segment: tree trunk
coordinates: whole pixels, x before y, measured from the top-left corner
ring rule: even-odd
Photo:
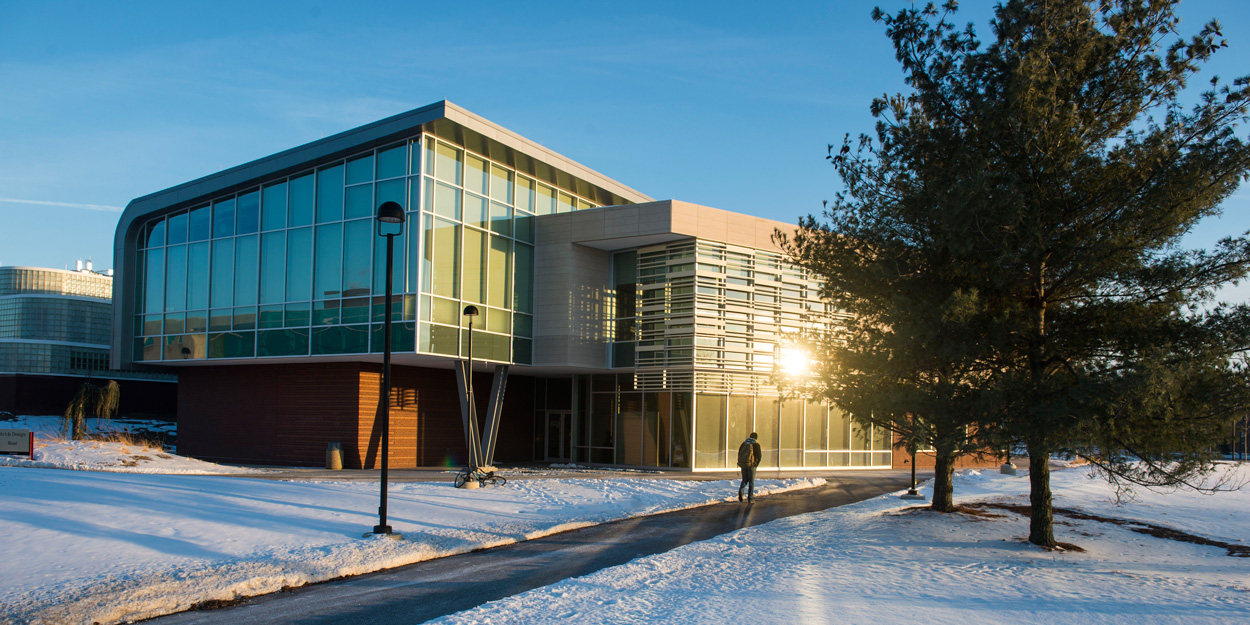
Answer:
[[[950,512],[954,511],[952,477],[955,459],[952,455],[940,454],[935,457],[935,472],[931,510],[938,512]]]
[[[1051,492],[1049,486],[1049,452],[1029,446],[1030,480],[1030,500],[1031,506],[1029,543],[1049,548],[1057,546],[1053,531],[1053,513]]]

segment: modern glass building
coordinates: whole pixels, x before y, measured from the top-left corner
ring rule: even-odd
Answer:
[[[394,387],[390,399],[392,464],[422,466],[462,463],[466,453],[452,363],[466,357],[470,342],[465,305],[478,307],[471,338],[479,402],[500,365],[508,365],[497,456],[500,461],[570,462],[693,470],[733,469],[732,451],[751,430],[760,432],[767,468],[890,467],[890,436],[858,425],[826,405],[781,397],[773,382],[788,366],[787,334],[834,317],[809,276],[786,263],[770,239],[774,229],[794,226],[676,201],[656,201],[452,104],[440,102],[134,200],[120,219],[115,242],[118,281],[114,284],[113,365],[179,373],[180,451],[211,459],[318,465],[329,442],[342,442],[348,466],[373,466],[377,456],[382,321],[393,319]],[[374,211],[386,200],[404,205],[409,217],[393,257],[395,305],[384,307],[385,239],[376,234]]]
[[[87,378],[125,380],[134,397],[123,392],[128,415],[173,416],[176,378],[167,374],[147,372],[122,372],[109,370],[112,317],[113,276],[92,271],[90,264],[80,262],[77,270],[11,266],[0,268],[0,410],[29,414],[58,414],[63,411],[80,384]]]

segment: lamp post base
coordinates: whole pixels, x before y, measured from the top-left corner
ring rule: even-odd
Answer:
[[[393,532],[390,525],[376,525],[371,532],[362,535],[363,538],[368,538],[376,536],[384,536],[393,539],[398,540],[403,538],[402,534]]]
[[[925,496],[921,494],[914,488],[908,490],[905,494],[898,496],[902,499],[913,500],[925,500]]]
[[[1001,464],[1000,471],[1001,474],[1010,475],[1017,475],[1017,468],[1015,464],[1009,462],[1002,465]]]

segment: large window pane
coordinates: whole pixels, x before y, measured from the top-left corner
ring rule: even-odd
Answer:
[[[210,305],[214,308],[233,306],[234,284],[234,239],[213,240],[212,257],[212,268]]]
[[[366,295],[370,292],[371,280],[370,282],[372,250],[372,225],[375,220],[367,219],[347,222],[344,226],[345,230],[344,245],[343,291],[344,297]]]
[[[345,211],[345,218],[350,220],[355,218],[370,217],[374,216],[373,185],[364,184],[346,188]]]
[[[405,245],[400,241],[405,241],[408,248],[407,255],[406,288],[401,289],[412,294],[420,291],[418,278],[421,274],[423,261],[420,252],[420,243],[424,229],[422,219],[429,220],[429,216],[418,211],[408,212],[408,221],[403,239],[396,239],[397,248]],[[396,272],[397,280],[400,272]],[[413,189],[419,188],[414,184]],[[429,290],[428,283],[425,290]]]
[[[726,464],[726,397],[722,395],[699,394],[696,399],[696,468],[724,468]]]
[[[464,194],[463,220],[466,224],[485,229],[489,228],[489,216],[486,198],[469,193]]]
[[[165,235],[165,221],[162,217],[149,223],[146,229],[145,246],[149,248],[163,246],[166,240]]]
[[[342,223],[320,225],[316,229],[314,276],[313,290],[315,299],[336,299],[341,295],[342,287]]]
[[[158,248],[147,251],[146,265],[147,273],[145,280],[146,295],[144,310],[150,313],[158,313],[163,311],[164,305],[164,297],[165,249]]]
[[[346,165],[345,182],[350,185],[365,182],[372,181],[373,177],[374,160],[372,153],[353,158],[347,161]]]
[[[484,160],[472,154],[468,154],[465,158],[465,172],[464,185],[465,189],[481,195],[487,195],[488,178],[487,165]]]
[[[558,213],[564,213],[574,211],[574,199],[571,195],[561,192],[558,195],[558,201],[556,211]]]
[[[672,393],[672,459],[671,466],[677,468],[690,468],[691,456],[692,410],[692,393],[686,392]]]
[[[267,231],[286,227],[287,215],[287,183],[278,183],[264,188],[262,195],[262,229]]]
[[[485,303],[487,296],[489,257],[486,248],[488,234],[473,228],[465,228],[464,237],[464,264],[463,287],[464,299],[478,303]]]
[[[206,309],[208,305],[210,274],[210,244],[206,242],[200,242],[189,245],[187,303],[188,309],[195,310]]]
[[[491,164],[490,169],[491,176],[490,185],[490,197],[494,200],[507,204],[512,204],[512,172],[495,164]]]
[[[373,268],[373,294],[385,295],[387,236],[373,236],[374,253]],[[405,237],[401,235],[392,237],[393,254],[391,258],[393,278],[392,287],[392,293],[404,293],[405,278],[404,271]],[[406,224],[405,233],[412,231],[407,227],[414,224]],[[409,218],[414,218],[417,213],[410,213]]]
[[[620,393],[619,404],[619,416],[617,422],[617,435],[616,439],[618,463],[637,466],[643,464],[642,452],[643,426],[642,394],[637,392]]]
[[[254,191],[240,196],[237,200],[236,212],[237,218],[237,234],[249,234],[257,232],[259,227],[260,197],[258,191]]]
[[[778,399],[774,397],[755,397],[755,408],[754,431],[760,435],[757,439],[761,446],[761,458],[760,467],[778,467],[778,440],[777,435]]]
[[[344,167],[340,165],[317,171],[317,198],[316,215],[317,223],[340,221],[343,219],[344,187]]]
[[[736,451],[738,444],[745,440],[753,430],[753,420],[754,398],[749,396],[730,396],[728,407],[729,426],[727,451],[732,452],[728,464],[730,469],[736,466],[736,457],[732,455]]]
[[[462,158],[462,151],[443,143],[439,142],[436,147],[435,166],[435,174],[438,179],[455,185],[460,185],[462,180],[461,166]]]
[[[311,299],[312,273],[312,228],[301,228],[291,230],[287,233],[286,296],[286,301],[305,301]]]
[[[434,211],[439,216],[454,220],[459,220],[461,212],[461,190],[441,183],[436,183],[434,189],[433,195]]]
[[[378,154],[377,163],[377,178],[382,179],[391,178],[405,175],[407,170],[406,145],[402,144],[383,150]]]
[[[541,215],[552,214],[556,212],[556,201],[555,192],[552,188],[542,184],[537,184],[536,194],[535,213]]]
[[[168,218],[168,245],[174,245],[184,243],[188,240],[188,213],[179,213]]]
[[[310,173],[299,177],[291,179],[289,183],[289,215],[288,224],[292,227],[296,227],[310,225],[313,221],[315,198],[313,174]]]
[[[429,286],[433,294],[451,298],[458,298],[460,293],[459,285],[460,261],[460,225],[435,218],[428,234],[424,254],[431,267]]]
[[[211,234],[211,210],[207,205],[190,211],[188,221],[190,241],[202,241],[210,238]]]
[[[802,420],[803,408],[803,401],[795,399],[791,399],[782,402],[780,407],[779,428],[780,460],[781,466],[790,467],[802,466],[802,436],[803,424]]]
[[[376,191],[376,198],[374,202],[374,211],[370,216],[376,216],[376,207],[388,201],[393,201],[403,206],[407,206],[405,189],[407,180],[402,179],[392,180],[377,183],[375,187]],[[411,206],[415,208],[417,204]]]
[[[521,176],[517,176],[516,181],[515,206],[517,210],[530,213],[534,212],[534,181],[528,178]]]
[[[237,238],[236,243],[235,275],[234,282],[235,287],[234,306],[254,306],[257,302],[257,292],[259,272],[258,264],[258,252],[259,238],[256,234]]]
[[[261,251],[260,300],[262,304],[279,303],[285,301],[286,247],[286,232],[274,232],[263,235]]]
[[[165,300],[165,310],[172,311],[186,310],[187,266],[187,245],[176,245],[168,248],[167,253],[167,267]]]
[[[850,450],[850,419],[848,413],[836,408],[831,408],[829,418],[829,430],[830,434],[829,443],[829,449],[836,450]]]
[[[234,199],[218,202],[213,205],[213,238],[233,236],[234,232],[235,223],[234,206]]]
[[[501,236],[490,235],[489,271],[490,277],[487,304],[496,307],[505,307],[510,304],[511,290],[511,273],[510,266],[512,241]]]
[[[490,229],[497,234],[508,236],[512,236],[512,210],[510,207],[497,202],[490,202]]]
[[[533,313],[534,247],[519,243],[515,247],[515,288],[513,302],[513,308],[517,311],[527,313]]]

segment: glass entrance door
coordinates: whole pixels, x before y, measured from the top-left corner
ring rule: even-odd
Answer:
[[[550,462],[571,462],[572,413],[567,411],[548,411],[546,417],[546,448],[545,461]]]

